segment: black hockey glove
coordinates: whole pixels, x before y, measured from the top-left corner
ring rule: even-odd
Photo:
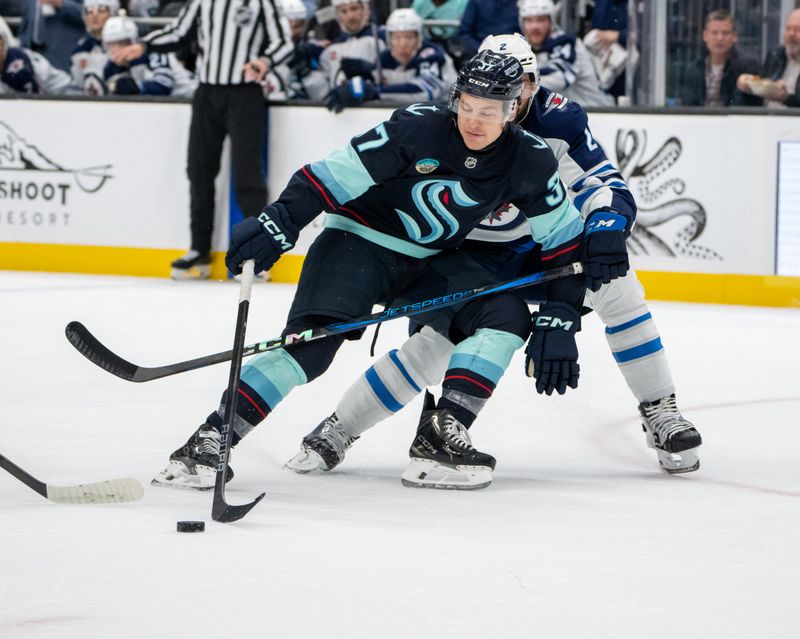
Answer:
[[[355,58],[343,58],[340,63],[340,67],[345,76],[349,79],[359,76],[372,80],[372,73],[375,68],[375,64],[363,59]]]
[[[357,77],[343,84],[336,87],[329,92],[325,99],[326,107],[331,111],[338,113],[342,112],[345,107],[356,106],[367,100],[371,100],[377,98],[377,90],[374,84],[370,81]]]
[[[107,86],[109,93],[116,95],[137,95],[141,93],[141,87],[134,79],[127,75],[117,75],[107,79]]]
[[[526,375],[535,378],[537,393],[551,395],[555,389],[560,394],[565,394],[567,386],[577,389],[579,374],[578,351],[575,339],[575,333],[580,330],[580,313],[570,305],[560,302],[549,302],[541,305],[538,311],[532,314],[533,330],[526,349]]]
[[[584,243],[585,259],[585,275],[587,288],[596,292],[602,285],[625,275],[630,267],[625,241],[626,218],[611,209],[594,211],[586,218]]]
[[[258,218],[250,217],[245,219],[234,226],[231,232],[230,246],[227,252],[225,261],[228,268],[232,273],[237,274],[241,273],[243,262],[250,259],[255,260],[255,273],[268,270],[273,266],[282,253],[292,248],[292,244],[287,238],[287,234],[279,225],[279,217],[271,206],[267,206]]]

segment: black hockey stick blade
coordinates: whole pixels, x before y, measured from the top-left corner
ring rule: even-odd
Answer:
[[[410,317],[463,302],[468,299],[491,295],[582,273],[582,264],[577,262],[568,265],[529,275],[495,285],[487,285],[403,306],[386,308],[382,311],[344,322],[340,322],[247,345],[243,347],[243,357],[281,348],[295,343],[312,341],[333,335],[340,334],[390,320]],[[135,382],[145,382],[230,361],[234,351],[226,351],[186,361],[155,367],[145,367],[132,364],[106,347],[81,322],[73,321],[67,325],[65,332],[68,340],[81,354],[101,368],[125,380]]]
[[[225,484],[227,479],[228,463],[233,435],[233,422],[236,414],[239,386],[251,292],[254,275],[254,260],[246,260],[243,265],[234,340],[224,412],[225,420],[223,425],[216,473],[212,509],[212,520],[224,523],[234,522],[244,517],[266,495],[263,493],[246,505],[230,505],[225,500]]]
[[[132,478],[124,478],[92,483],[59,486],[47,484],[37,479],[4,456],[0,454],[0,466],[30,488],[52,502],[66,504],[121,503],[137,501],[144,495],[143,485],[137,480]]]

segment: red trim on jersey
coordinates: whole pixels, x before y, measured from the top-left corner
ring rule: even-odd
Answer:
[[[357,218],[359,222],[368,227],[370,227],[370,225],[358,214],[354,211],[348,208],[341,206],[340,205],[339,209],[348,213],[352,215]]]
[[[471,382],[476,385],[480,387],[486,391],[491,395],[493,394],[493,390],[482,384],[476,380],[473,379],[466,376],[446,376],[443,381],[454,379],[462,379]]]
[[[553,259],[558,256],[571,251],[578,247],[581,244],[578,242],[573,245],[565,248],[551,255],[541,257],[541,261],[547,261]]]
[[[265,413],[251,397],[240,388],[239,387],[238,392],[243,396],[255,407],[257,411],[261,414],[262,418],[266,418],[268,413]]]
[[[328,204],[332,208],[330,209],[335,211],[336,207],[330,199],[325,191],[316,180],[312,176],[305,166],[301,169],[305,175],[322,194]]]

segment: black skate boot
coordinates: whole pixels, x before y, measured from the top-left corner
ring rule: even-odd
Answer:
[[[207,279],[210,277],[210,271],[211,257],[209,253],[202,254],[192,248],[186,254],[172,262],[171,267],[171,279],[176,280]]]
[[[317,470],[330,471],[343,461],[346,452],[358,438],[347,433],[335,413],[317,426],[312,432],[305,436],[301,444],[301,449],[285,466],[297,473],[304,474]]]
[[[214,488],[221,440],[221,433],[217,428],[208,423],[203,423],[182,447],[173,452],[170,456],[167,467],[163,470],[151,481],[151,485],[187,488],[197,490],[208,490]],[[226,483],[235,476],[230,465],[227,470]]]
[[[667,473],[674,474],[696,471],[699,467],[698,447],[702,444],[701,436],[692,423],[683,417],[677,407],[675,395],[673,394],[652,402],[646,402],[638,405],[642,418],[642,426],[645,433],[648,446],[655,449],[661,466]]]
[[[409,451],[410,461],[401,478],[402,485],[410,487],[422,487],[469,490],[488,487],[492,480],[492,471],[495,467],[496,461],[493,456],[476,450],[472,445],[467,429],[446,409],[436,409],[432,395],[426,391],[424,409],[421,416],[416,436]]]

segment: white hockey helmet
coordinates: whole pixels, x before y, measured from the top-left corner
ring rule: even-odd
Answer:
[[[371,2],[368,0],[332,0],[332,5],[335,9],[340,6],[357,3],[361,2],[360,3],[369,7]]]
[[[553,22],[556,10],[553,0],[518,0],[518,10],[520,19],[527,17],[544,16],[548,16]]]
[[[479,51],[489,50],[495,53],[514,56],[521,64],[525,73],[534,74],[537,85],[539,77],[539,70],[536,56],[532,50],[530,45],[525,37],[518,33],[513,34],[493,35],[487,36],[479,46]]]
[[[108,9],[110,15],[115,16],[119,13],[120,5],[118,0],[85,0],[83,3],[83,9],[86,10],[94,8],[99,8],[103,7]]]
[[[130,18],[126,16],[115,16],[108,19],[105,24],[102,33],[102,40],[104,45],[128,40],[135,43],[138,39],[138,29],[136,23]]]
[[[413,8],[400,8],[393,11],[388,18],[385,26],[386,32],[390,34],[396,32],[416,32],[421,40],[422,36],[422,19]]]
[[[308,20],[308,13],[305,4],[300,0],[281,0],[280,5],[283,16],[290,20],[302,20],[304,21]]]

